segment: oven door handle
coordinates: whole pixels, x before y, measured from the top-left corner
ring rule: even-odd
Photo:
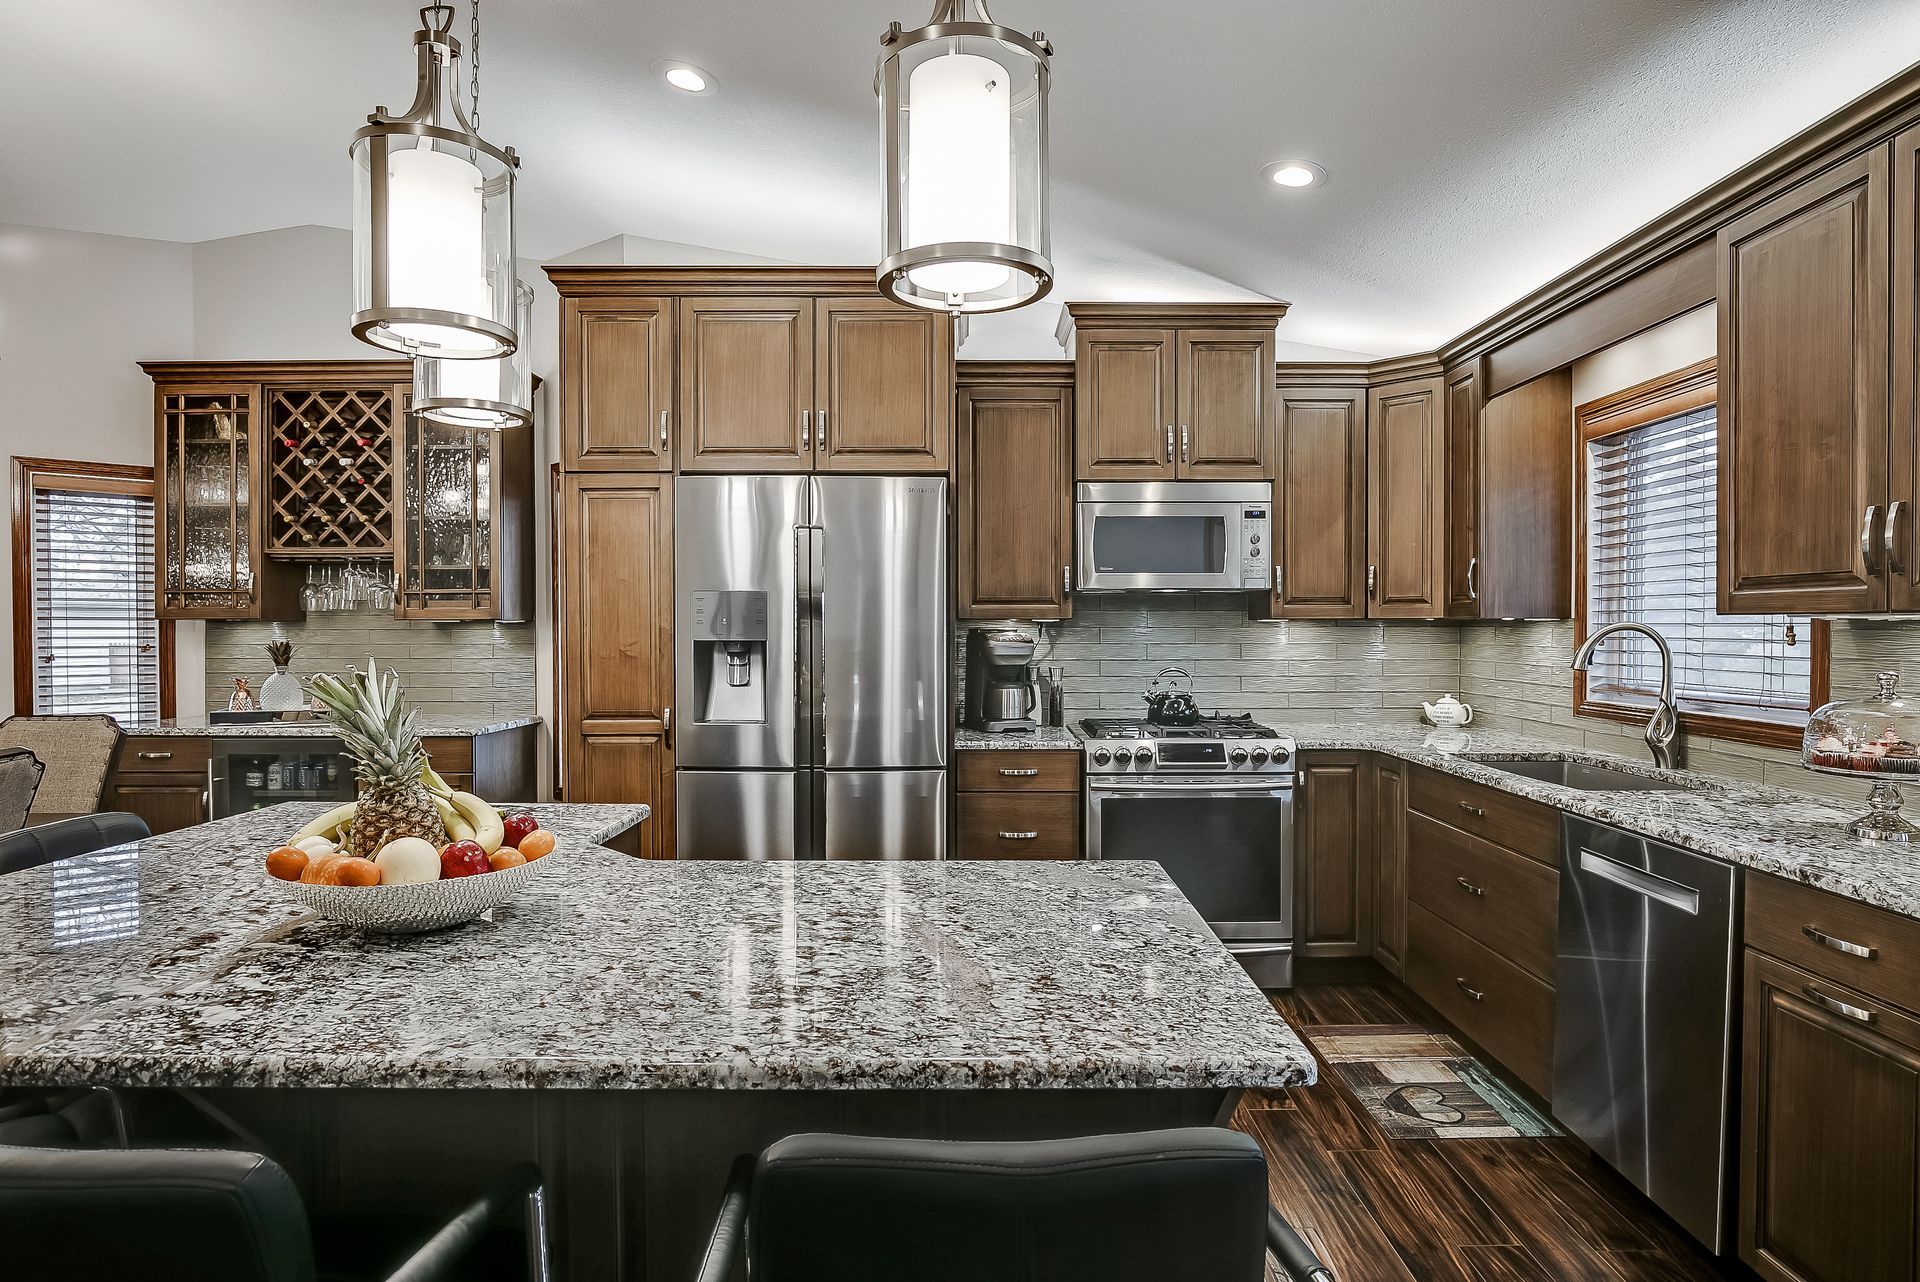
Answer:
[[[1170,796],[1208,796],[1285,795],[1294,792],[1293,780],[1289,775],[1283,783],[1270,779],[1243,782],[1211,779],[1189,783],[1145,783],[1135,778],[1118,779],[1111,782],[1098,778],[1088,781],[1089,791],[1107,797],[1148,798]]]

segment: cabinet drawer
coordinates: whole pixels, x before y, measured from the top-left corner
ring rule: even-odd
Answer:
[[[1495,953],[1546,982],[1553,982],[1558,916],[1558,874],[1554,870],[1420,813],[1408,816],[1409,898]]]
[[[1406,980],[1410,988],[1514,1075],[1542,1096],[1551,1094],[1553,1041],[1553,988],[1532,977],[1415,903],[1409,905]]]
[[[956,789],[962,792],[1078,792],[1080,787],[1081,754],[1075,751],[988,749],[956,752]]]
[[[473,771],[473,738],[466,736],[438,736],[423,738],[423,746],[429,755],[431,767],[442,776],[457,774],[471,775]]]
[[[1748,946],[1909,1009],[1920,1009],[1920,922],[1771,875],[1750,872],[1746,877],[1745,941]]]
[[[1409,808],[1556,868],[1560,858],[1560,819],[1557,810],[1500,791],[1425,768],[1414,768],[1409,793]]]
[[[189,773],[205,776],[210,758],[210,738],[198,736],[128,736],[123,740],[116,763],[118,773]]]
[[[1073,794],[968,793],[958,797],[958,858],[967,859],[1080,859],[1079,798]]]

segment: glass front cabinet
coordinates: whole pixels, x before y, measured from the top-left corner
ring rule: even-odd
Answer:
[[[294,620],[303,618],[302,582],[343,557],[356,567],[387,567],[393,577],[393,613],[402,619],[524,621],[532,616],[532,428],[494,432],[441,425],[409,416],[410,366],[400,361],[317,361],[313,362],[153,362],[142,366],[155,379],[156,455],[159,501],[156,525],[156,599],[159,618]]]

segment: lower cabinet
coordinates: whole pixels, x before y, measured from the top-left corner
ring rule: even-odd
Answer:
[[[1081,757],[1076,751],[986,749],[956,752],[955,769],[957,832],[955,859],[1042,859],[1069,860],[1081,858]]]
[[[1300,958],[1347,958],[1372,956],[1374,949],[1374,891],[1372,758],[1366,753],[1318,752],[1302,755],[1296,772],[1295,815],[1295,953]]]
[[[1752,948],[1746,952],[1741,1113],[1739,1254],[1766,1282],[1910,1282],[1920,1275],[1920,1015],[1895,1003],[1916,1004],[1911,976],[1920,959],[1920,923],[1778,879],[1749,873],[1746,942],[1794,955],[1794,963]],[[1859,948],[1861,953],[1842,952],[1840,942]]]
[[[102,807],[132,813],[141,819],[155,835],[206,823],[209,817],[209,781],[210,739],[195,735],[183,736],[130,736],[123,738]]]
[[[1398,760],[1382,756],[1372,762],[1372,799],[1374,958],[1396,977],[1403,976],[1407,927],[1407,849],[1406,768]]]

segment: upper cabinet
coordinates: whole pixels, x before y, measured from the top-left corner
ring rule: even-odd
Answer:
[[[955,502],[956,596],[961,618],[1061,619],[1070,616],[1072,572],[1073,368],[1063,362],[980,362],[961,367],[957,409]]]
[[[1368,396],[1368,564],[1365,583],[1367,617],[1432,619],[1443,614],[1442,568],[1445,532],[1443,380],[1437,375],[1372,387]]]
[[[1284,384],[1278,388],[1277,471],[1273,509],[1273,531],[1275,579],[1271,613],[1284,618],[1358,618],[1366,616],[1367,390],[1363,382],[1343,385]]]
[[[1476,415],[1472,433],[1474,494],[1470,503],[1462,493],[1451,454],[1448,461],[1448,617],[1563,619],[1572,617],[1571,582],[1574,482],[1572,381],[1570,369],[1561,369],[1491,398]],[[1462,545],[1459,524],[1471,523],[1471,549],[1465,573],[1457,583],[1452,577]],[[1472,613],[1456,608],[1455,587],[1466,588]],[[1449,450],[1456,440],[1449,401]]]
[[[1274,330],[1287,308],[1282,303],[1201,305],[1073,303],[1065,307],[1060,335],[1075,351],[1076,477],[1084,481],[1263,480],[1273,476],[1274,388]]]
[[[952,435],[954,323],[947,315],[899,306],[876,296],[870,271],[841,268],[628,268],[549,268],[562,297],[563,469],[571,472],[946,472]]]
[[[1484,396],[1484,383],[1478,359],[1444,371],[1445,403],[1444,483],[1447,518],[1444,573],[1444,612],[1447,618],[1481,618],[1479,599],[1479,507],[1482,495],[1479,468],[1480,415]]]
[[[1888,424],[1890,292],[1889,233],[1893,147],[1885,144],[1829,167],[1722,227],[1717,233],[1718,279],[1719,608],[1724,612],[1816,614],[1882,610],[1890,605],[1889,577],[1914,573],[1912,477],[1890,485],[1890,455],[1911,459],[1910,443],[1896,449]],[[1910,269],[1905,288],[1891,290],[1912,309],[1913,283]],[[1902,135],[1910,173],[1913,136]],[[1892,422],[1911,425],[1911,405]]]
[[[492,620],[523,623],[533,618],[533,427],[492,430],[462,427],[409,416],[402,431],[399,448],[402,504],[394,542],[396,618],[436,621]]]

